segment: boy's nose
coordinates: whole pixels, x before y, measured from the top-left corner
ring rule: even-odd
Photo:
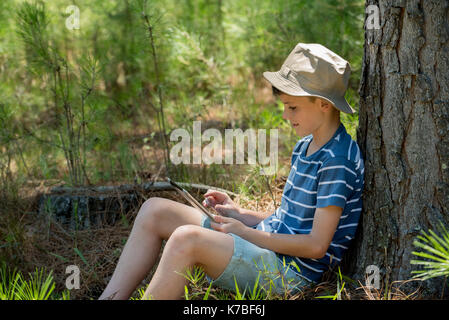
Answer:
[[[286,113],[286,112],[285,108],[282,115],[282,117],[284,120],[288,120]]]

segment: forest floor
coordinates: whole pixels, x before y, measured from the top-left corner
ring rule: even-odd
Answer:
[[[70,290],[70,299],[97,299],[108,283],[131,229],[137,211],[123,212],[120,220],[113,225],[81,230],[72,230],[52,219],[38,214],[37,201],[40,195],[48,193],[52,187],[62,184],[56,180],[30,182],[21,189],[21,200],[8,203],[5,217],[0,224],[0,232],[10,234],[15,245],[3,249],[8,257],[10,266],[15,266],[24,274],[32,273],[36,268],[45,268],[46,272],[52,272],[56,293],[65,290],[66,272],[67,265],[77,265],[80,269],[80,288]],[[360,282],[355,281],[341,273],[339,269],[326,272],[320,284],[293,295],[287,292],[282,296],[274,294],[265,295],[265,299],[297,299],[302,300],[317,299],[370,300],[405,300],[420,299],[420,291],[404,292],[400,287],[408,281],[397,281],[387,285],[383,283],[380,289],[369,288]],[[202,299],[206,296],[210,299],[239,299],[236,293],[212,286],[208,291],[209,284],[200,276],[201,281],[190,281],[188,299]],[[272,194],[266,193],[256,199],[250,199],[238,197],[233,200],[247,208],[269,212],[275,209]],[[173,191],[155,191],[141,196],[144,200],[150,197],[162,197],[186,203]],[[278,177],[272,187],[273,196],[276,202],[280,202],[285,179]],[[132,299],[138,299],[148,284],[157,266],[157,263],[134,293]]]

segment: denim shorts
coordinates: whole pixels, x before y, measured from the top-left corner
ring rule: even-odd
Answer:
[[[287,292],[290,294],[298,293],[301,289],[309,285],[309,282],[299,275],[297,270],[293,271],[294,266],[287,266],[277,257],[276,253],[270,250],[262,248],[234,234],[230,233],[234,240],[234,251],[231,260],[221,275],[216,280],[212,279],[206,275],[206,279],[214,285],[236,292],[236,282],[241,295],[244,291],[246,287],[246,293],[253,290],[256,280],[259,286],[266,292],[270,291],[281,295]],[[212,229],[210,225],[210,218],[203,216],[201,223],[201,227]]]

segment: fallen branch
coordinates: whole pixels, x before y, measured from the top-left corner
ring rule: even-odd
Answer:
[[[72,194],[86,194],[87,192],[91,192],[101,194],[108,193],[124,193],[132,191],[137,189],[145,191],[175,191],[169,182],[161,181],[155,182],[150,182],[138,185],[127,184],[116,186],[109,186],[87,187],[68,187],[62,186],[53,188],[49,191],[52,193],[63,194],[69,193]],[[184,183],[178,182],[178,184],[186,188],[190,189],[194,189],[206,192],[207,190],[211,189],[227,193],[228,195],[237,196],[239,195],[227,190],[206,185],[202,184],[196,184]]]

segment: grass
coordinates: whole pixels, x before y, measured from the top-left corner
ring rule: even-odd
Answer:
[[[341,272],[340,267],[338,267],[338,268],[337,289],[335,294],[333,295],[327,295],[317,296],[316,298],[320,299],[324,299],[341,300],[342,298],[342,291],[344,290],[345,286],[346,283],[343,280]]]
[[[411,253],[423,259],[417,260],[412,260],[411,264],[424,266],[425,270],[416,270],[411,273],[415,274],[414,278],[418,279],[425,280],[437,277],[445,277],[449,276],[449,232],[440,221],[439,229],[441,236],[437,235],[433,230],[429,230],[428,233],[422,231],[422,235],[418,236],[414,243],[417,248],[423,249],[424,250],[419,252],[415,251]]]
[[[51,270],[46,276],[46,272],[44,268],[39,269],[37,268],[33,273],[29,273],[27,279],[21,273],[15,269],[12,270],[8,268],[4,262],[3,262],[0,269],[0,300],[70,300],[70,291],[66,290],[63,291],[59,294],[55,292],[54,293],[55,285]]]
[[[396,281],[390,284],[383,285],[380,289],[365,286],[344,275],[339,268],[335,271],[326,273],[323,282],[313,287],[306,287],[299,292],[292,294],[285,286],[285,282],[282,282],[282,294],[276,293],[274,285],[262,286],[260,281],[268,275],[266,269],[260,271],[254,284],[251,288],[247,286],[242,292],[242,287],[235,280],[235,289],[231,291],[215,286],[213,281],[208,283],[204,271],[201,267],[193,266],[182,275],[189,281],[185,288],[184,300],[303,300],[318,299],[341,300],[412,300],[420,298],[418,290],[408,293],[401,290],[401,286],[414,279],[403,281]],[[53,271],[46,268],[37,268],[26,277],[15,268],[9,268],[4,261],[0,269],[0,300],[69,300],[73,298],[78,299],[96,299],[98,296],[92,296],[84,290],[84,294],[80,295],[78,290],[72,290],[62,289],[59,282],[59,290],[55,290],[56,284]],[[130,300],[140,300],[144,295],[146,287],[151,276],[149,276],[133,294]],[[83,275],[82,278],[84,283],[83,287],[98,285],[99,279]],[[94,273],[93,269],[87,272]],[[63,257],[53,254],[59,258]]]
[[[294,294],[287,289],[282,284],[283,294],[276,293],[273,286],[262,286],[260,281],[261,277],[266,276],[266,272],[260,272],[252,288],[246,287],[242,292],[242,287],[235,281],[235,286],[234,290],[228,290],[215,286],[213,281],[209,282],[206,280],[204,270],[196,266],[185,271],[184,277],[188,280],[188,284],[184,289],[184,299],[187,300],[312,300],[317,299],[340,300],[414,300],[420,298],[418,289],[408,294],[400,289],[402,286],[413,280],[401,281],[396,281],[380,290],[363,285],[341,273],[340,267],[337,271],[327,272],[329,279],[313,287],[306,287],[299,292]],[[134,294],[131,300],[140,300],[144,295],[145,287],[140,287]]]
[[[38,216],[33,213],[33,200],[11,199],[4,208],[3,217],[0,221],[0,234],[2,241],[0,252],[0,261],[6,262],[11,269],[19,265],[21,272],[3,269],[1,279],[2,290],[2,298],[7,299],[25,297],[32,299],[42,298],[51,299],[96,299],[106,286],[120,256],[121,251],[131,230],[136,212],[123,212],[116,225],[93,229],[77,230],[68,230],[48,215]],[[349,278],[339,270],[331,271],[324,276],[322,282],[311,288],[306,288],[301,292],[293,294],[286,290],[281,294],[275,294],[273,288],[263,288],[259,285],[264,275],[264,269],[254,287],[243,289],[237,282],[235,291],[225,290],[207,282],[202,271],[194,268],[186,274],[189,284],[186,288],[184,299],[195,300],[260,300],[280,299],[306,300],[313,299],[352,300],[367,299],[371,300],[420,299],[419,292],[407,292],[402,289],[408,281],[419,281],[413,279],[382,284],[380,289],[369,288]],[[275,207],[270,192],[258,193],[253,192],[267,183],[265,180],[257,180],[255,176],[247,175],[242,184],[251,186],[246,193],[249,197],[240,196],[235,200],[246,207],[255,210],[271,210]],[[68,275],[64,273],[67,265],[76,265],[80,267],[81,274],[80,289],[66,292],[65,282]],[[284,181],[277,177],[270,185],[276,201],[280,202]],[[143,294],[155,270],[154,267],[130,299],[139,299]],[[157,196],[177,200],[177,195],[171,192],[154,192],[144,197]],[[417,239],[427,247],[434,243],[446,248],[437,238],[431,240],[423,236],[426,241]],[[26,280],[22,274],[29,275]],[[23,285],[24,281],[28,281],[28,285]],[[440,257],[434,253],[432,256]]]
[[[49,214],[41,216],[36,216],[33,198],[25,199],[24,194],[29,194],[26,185],[22,185],[22,190],[6,196],[0,221],[0,261],[5,261],[9,267],[19,266],[22,273],[11,271],[3,271],[1,284],[2,288],[2,299],[9,299],[18,297],[56,299],[96,299],[107,285],[110,276],[116,265],[121,252],[132,227],[136,212],[123,212],[116,225],[93,229],[80,229],[71,231],[61,225]],[[419,276],[427,276],[422,272],[414,279],[382,284],[380,289],[373,289],[351,279],[339,270],[328,272],[321,282],[312,288],[308,288],[293,295],[286,290],[281,294],[275,294],[273,289],[264,289],[258,284],[264,275],[263,269],[259,279],[253,287],[244,289],[236,283],[236,291],[228,291],[207,282],[202,271],[198,269],[194,269],[185,275],[190,280],[185,292],[185,299],[194,300],[225,300],[292,299],[307,300],[312,299],[353,300],[364,299],[373,300],[420,299],[420,291],[408,292],[402,288],[410,281],[419,281]],[[270,211],[274,210],[274,202],[280,203],[284,181],[281,177],[263,177],[250,170],[241,177],[241,183],[236,185],[233,191],[240,192],[240,196],[234,200],[249,209]],[[415,245],[423,251],[416,256],[429,261],[417,265],[429,266],[428,273],[431,267],[444,266],[444,257],[448,250],[447,241],[448,237],[447,232],[441,232],[442,236],[430,231],[416,239]],[[77,290],[66,291],[65,284],[66,279],[65,268],[72,264],[80,267],[81,287]],[[132,295],[131,299],[139,299],[143,294],[155,269],[153,268],[147,277]],[[154,192],[142,196],[142,199],[155,196],[178,200],[177,195],[171,192]],[[189,177],[199,180],[202,173],[200,167],[198,171],[190,170]],[[22,274],[30,275],[26,281]],[[50,270],[46,274],[41,270]],[[33,184],[30,189],[37,189]],[[428,260],[432,257],[438,259]]]
[[[4,262],[0,271],[0,299],[9,300],[55,300],[82,299],[96,299],[107,284],[108,278],[116,264],[119,255],[111,248],[99,253],[110,239],[108,235],[114,231],[110,229],[101,236],[96,238],[97,242],[83,247],[84,254],[80,255],[81,251],[72,249],[76,255],[66,259],[67,253],[63,254],[61,249],[54,248],[59,254],[49,251],[45,258],[50,268],[37,268],[32,272],[28,273],[27,279],[16,269],[7,268]],[[293,294],[285,288],[285,281],[281,282],[283,293],[276,293],[274,285],[262,286],[260,281],[269,274],[265,270],[261,270],[255,283],[251,288],[247,287],[243,289],[236,281],[234,290],[232,291],[215,286],[213,282],[208,282],[202,269],[196,266],[187,270],[184,276],[189,282],[185,289],[184,299],[189,300],[308,300],[313,299],[348,300],[408,300],[419,299],[419,291],[408,293],[400,289],[408,281],[398,281],[381,286],[380,290],[365,286],[342,274],[340,268],[336,271],[326,273],[322,282],[313,287],[306,287],[301,291]],[[66,273],[58,272],[55,280],[53,269],[59,270],[77,256],[81,262],[95,267],[81,268],[81,288],[77,290],[65,290],[65,284]],[[131,300],[139,300],[143,297],[146,287],[150,280],[154,269],[132,295]],[[95,261],[94,255],[98,259],[109,262],[101,264]],[[123,246],[122,241],[115,241],[115,246]],[[117,231],[121,230],[116,227]]]

